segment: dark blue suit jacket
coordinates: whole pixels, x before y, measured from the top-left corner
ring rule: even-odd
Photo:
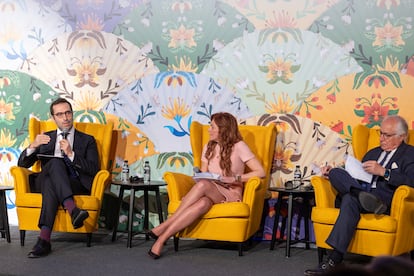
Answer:
[[[73,150],[75,153],[73,164],[79,174],[79,179],[83,186],[89,191],[90,191],[93,179],[100,168],[99,160],[96,142],[94,137],[79,131],[75,129],[73,145]],[[36,151],[27,157],[26,148],[20,156],[18,162],[18,166],[29,168],[38,160],[37,154],[41,154],[54,155],[57,133],[56,129],[53,131],[46,132],[43,134],[49,135],[51,139],[49,143],[45,145],[42,145],[35,150]],[[47,163],[48,159],[41,159],[42,168]]]
[[[414,188],[414,146],[409,145],[403,142],[398,148],[385,167],[390,170],[390,174],[389,181],[386,181],[383,177],[379,177],[377,181],[377,187],[374,193],[380,197],[389,207],[394,193],[398,186],[403,185],[408,185]],[[382,150],[379,146],[367,152],[362,161],[362,162],[370,160],[378,160]]]

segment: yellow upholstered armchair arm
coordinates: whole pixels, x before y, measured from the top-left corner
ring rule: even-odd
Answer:
[[[33,174],[34,172],[26,168],[17,166],[14,166],[10,168],[10,172],[13,177],[14,177],[15,183],[14,182],[15,193],[30,193],[30,187],[28,179],[30,174]]]
[[[243,201],[243,203],[245,203],[249,205],[250,209],[254,208],[255,204],[255,201],[259,199],[261,195],[260,192],[262,181],[257,177],[252,177],[244,184]],[[263,194],[263,199],[264,197],[264,192]]]
[[[412,230],[414,227],[414,222],[413,218],[414,210],[414,188],[410,187],[406,185],[401,185],[403,186],[399,186],[394,194],[391,206],[391,211],[390,216],[394,218],[398,222],[397,229],[397,233],[395,241],[395,248],[405,248],[405,250],[399,250],[402,252],[410,251],[414,242],[414,237],[412,234]]]
[[[91,196],[96,196],[94,197],[102,198],[103,192],[104,194],[105,189],[109,182],[110,176],[110,174],[108,170],[100,170],[95,176],[92,184],[91,191]]]
[[[167,186],[169,200],[173,202],[181,201],[181,200],[190,190],[193,186],[194,186],[195,182],[191,176],[185,174],[174,172],[165,172],[164,175],[164,179],[168,185]]]
[[[250,210],[250,214],[261,214],[263,209],[264,199],[266,190],[264,180],[262,180],[258,177],[252,177],[245,183],[243,195],[243,203],[247,204]],[[247,230],[248,236],[254,233],[259,227],[261,221],[261,217],[256,215],[251,215],[250,218],[251,222]]]
[[[314,189],[315,193],[315,202],[317,207],[324,208],[335,208],[335,200],[337,193],[337,191],[333,188],[328,179],[325,178],[320,176],[313,176],[311,179],[311,183]]]

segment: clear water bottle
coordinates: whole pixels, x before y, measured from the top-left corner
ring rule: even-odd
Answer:
[[[149,184],[149,183],[151,180],[151,169],[149,163],[149,161],[145,161],[144,166],[144,183]]]
[[[121,177],[121,181],[126,182],[129,180],[129,167],[128,160],[124,160],[122,167]]]
[[[294,172],[294,176],[293,183],[294,186],[299,186],[301,183],[302,177],[302,173],[299,165],[296,165]]]

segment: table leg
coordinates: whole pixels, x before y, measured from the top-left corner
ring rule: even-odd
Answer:
[[[145,189],[144,192],[144,209],[145,207],[144,216],[144,229],[145,231],[149,230],[149,202],[148,193],[148,189]],[[149,236],[146,234],[145,236],[146,240],[149,240]]]
[[[132,235],[133,223],[134,205],[135,194],[135,190],[136,189],[132,188],[130,190],[130,200],[129,204],[128,223],[128,238],[127,247],[130,248],[132,247]]]
[[[286,257],[290,257],[290,247],[291,237],[292,219],[292,210],[293,198],[293,194],[291,193],[289,193],[288,200],[288,208],[287,229],[286,248]]]
[[[270,250],[273,250],[275,245],[276,240],[277,230],[279,225],[279,221],[280,213],[282,205],[283,197],[283,193],[279,192],[277,202],[275,205],[276,209],[274,221],[272,236],[272,238],[270,246]],[[282,232],[281,235],[283,235]]]
[[[4,232],[8,243],[12,242],[11,241],[10,232],[8,221],[8,217],[7,208],[5,191],[1,191],[0,196],[0,202],[1,206],[0,207],[3,211],[2,218],[2,238],[3,236],[3,230]]]
[[[161,201],[159,188],[157,187],[156,191],[155,189],[156,196],[156,200],[158,213],[160,225],[163,221],[163,215]]]
[[[306,196],[304,197],[305,207],[304,225],[305,227],[305,239],[306,249],[310,249],[310,245],[309,228],[309,224],[310,206],[310,198]]]
[[[125,188],[121,187],[120,188],[118,199],[119,204],[118,205],[118,210],[116,218],[115,216],[115,221],[113,223],[114,230],[113,228],[112,242],[116,240],[118,225],[119,221],[119,217],[122,203],[124,191],[124,189]]]

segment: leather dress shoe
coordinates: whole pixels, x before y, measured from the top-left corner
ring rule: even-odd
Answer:
[[[48,255],[51,251],[51,243],[47,241],[42,239],[39,237],[36,244],[28,254],[28,257],[31,258],[37,258],[42,257]]]
[[[160,255],[156,254],[150,249],[148,252],[148,254],[151,258],[155,260],[160,258]]]
[[[305,276],[318,275],[325,275],[323,274],[335,268],[335,263],[332,259],[328,259],[328,260],[319,264],[318,268],[314,269],[307,269],[304,273]]]
[[[74,229],[77,229],[83,226],[83,223],[85,219],[89,217],[89,213],[85,210],[77,208],[75,208],[72,212],[71,216],[72,224]]]
[[[387,209],[387,205],[381,201],[378,197],[371,193],[363,191],[361,191],[358,196],[358,199],[361,205],[364,210],[370,213],[379,214],[377,215],[385,213]]]

